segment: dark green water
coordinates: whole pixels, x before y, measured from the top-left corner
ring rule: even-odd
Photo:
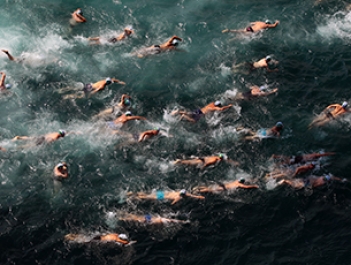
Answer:
[[[0,145],[9,150],[0,154],[0,264],[329,264],[350,264],[350,186],[336,184],[313,191],[294,191],[287,187],[272,189],[273,183],[266,184],[262,178],[272,165],[268,159],[273,154],[289,154],[334,151],[336,155],[323,161],[314,174],[321,175],[327,173],[350,179],[351,117],[347,116],[321,129],[306,130],[312,119],[328,105],[350,100],[351,16],[346,10],[347,2],[323,1],[317,4],[312,1],[129,1],[78,1],[2,0],[0,12],[0,48],[8,48],[13,55],[26,57],[25,64],[10,63],[4,54],[0,54],[0,70],[7,72],[7,82],[13,85],[10,96],[1,95],[0,124]],[[151,191],[155,189],[190,189],[194,186],[243,177],[260,185],[260,191],[237,191],[228,195],[208,196],[204,202],[185,201],[173,206],[157,203],[125,202],[125,191]],[[147,122],[131,122],[123,130],[135,133],[159,126],[174,136],[116,149],[121,139],[100,129],[105,123],[92,120],[92,116],[115,103],[124,92],[133,98],[133,114],[147,117]],[[182,227],[168,227],[160,229],[111,225],[111,220],[106,220],[106,212],[147,213],[189,219],[191,223]],[[127,233],[137,243],[126,249],[107,244],[70,245],[63,242],[63,236],[68,233],[91,233],[99,232]],[[168,113],[176,107],[193,110],[218,99],[235,106],[227,112],[207,117],[196,124],[175,121]],[[86,83],[95,82],[109,76],[125,81],[127,86],[113,85],[89,99],[63,100],[60,89],[81,82]],[[171,166],[171,161],[182,157],[214,155],[220,152],[241,163],[238,169],[224,163],[204,171]],[[58,130],[81,131],[84,135],[70,135],[50,145],[21,150],[10,139],[17,135],[40,135]],[[283,121],[285,128],[281,139],[250,143],[239,140],[234,128],[244,126],[255,130],[272,126],[278,121]],[[278,72],[255,71],[248,75],[231,73],[230,67],[241,62],[258,60],[269,54],[280,62]],[[184,38],[179,48],[184,52],[171,52],[140,59],[129,54],[145,46],[162,43],[173,35]],[[235,35],[220,33],[225,28],[245,28],[249,21],[280,20],[279,27],[254,36],[234,39]],[[232,102],[226,97],[246,90],[249,84],[277,86],[279,93],[266,98],[244,102]],[[109,36],[131,24],[136,31],[133,37],[115,45],[90,46],[85,38],[93,36]],[[57,194],[53,193],[52,172],[54,165],[64,160],[70,165],[70,176]],[[67,26],[70,15],[78,6],[82,8],[89,22],[71,29]]]

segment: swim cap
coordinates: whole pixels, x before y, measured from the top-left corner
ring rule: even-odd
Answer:
[[[348,104],[345,100],[342,104],[342,107],[345,108],[349,105]]]
[[[130,106],[131,103],[129,99],[124,99],[124,105],[129,106]]]
[[[83,13],[81,9],[78,9],[76,13],[80,15],[83,15]]]
[[[177,46],[179,43],[180,42],[176,39],[175,38],[172,42],[172,45]]]
[[[221,106],[222,105],[221,101],[217,100],[218,101],[215,101],[214,105],[217,106]]]
[[[275,126],[279,128],[283,128],[283,123],[281,122],[277,122]]]
[[[66,133],[64,130],[59,130],[59,135],[60,133],[61,137],[64,137]]]
[[[111,78],[107,77],[109,78],[105,78],[107,79],[105,80],[107,85],[111,84],[112,82]]]
[[[239,179],[239,183],[243,183],[241,184],[245,183],[245,177],[244,179],[243,177]]]
[[[267,55],[269,56],[266,56],[266,61],[268,62],[272,60],[271,56]]]
[[[125,116],[132,116],[132,113],[130,111],[126,111],[128,112],[125,112]]]
[[[159,131],[160,131],[160,128],[156,127],[155,126],[154,130]]]
[[[64,166],[63,163],[58,163],[60,164],[57,164],[58,169],[59,168]]]
[[[220,153],[219,155],[218,155],[220,159],[223,159],[224,157],[224,155]]]
[[[331,180],[331,176],[327,175],[325,175],[325,178],[327,181]]]
[[[267,19],[265,22],[267,24],[272,24],[270,20]]]
[[[13,86],[10,84],[6,84],[5,87],[7,89],[9,89]]]
[[[145,215],[145,221],[147,222],[151,222],[152,216],[150,214],[146,214],[148,215]]]
[[[266,84],[261,86],[259,88],[260,91],[267,90],[268,86]]]
[[[182,196],[184,196],[186,194],[186,190],[184,189],[182,189],[179,194]]]
[[[128,240],[128,238],[126,234],[119,234],[118,237],[123,240]]]

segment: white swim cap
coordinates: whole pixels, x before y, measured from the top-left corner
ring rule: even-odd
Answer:
[[[218,101],[215,101],[214,105],[217,106],[221,106],[222,105],[221,101],[217,100]]]
[[[108,84],[112,83],[112,81],[110,77],[106,78],[105,82],[106,80],[106,84],[107,82]]]
[[[348,102],[344,101],[342,104],[342,107],[345,108],[348,106]]]
[[[10,84],[6,84],[5,87],[7,89],[9,89],[13,86]]]
[[[59,163],[58,165],[57,163],[57,167],[63,167],[64,166],[63,163]]]
[[[269,61],[273,58],[269,55],[267,56],[266,57],[266,61]]]
[[[131,116],[132,115],[131,111],[126,111],[128,112],[125,112],[126,117],[127,116]]]
[[[173,39],[172,44],[173,45],[177,46],[179,43],[180,42],[176,39]]]
[[[64,137],[66,133],[65,130],[59,130],[59,134],[63,137]]]
[[[179,194],[181,195],[185,195],[186,194],[186,190],[184,189],[182,189]]]
[[[118,237],[123,240],[128,240],[128,236],[125,234],[119,234]]]
[[[78,9],[76,13],[80,15],[84,14],[83,13],[81,9]]]

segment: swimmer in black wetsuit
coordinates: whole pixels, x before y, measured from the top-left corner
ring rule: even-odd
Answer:
[[[279,21],[275,21],[275,23],[273,24],[268,20],[264,21],[266,22],[258,21],[249,23],[251,24],[247,28],[238,30],[234,30],[226,29],[222,31],[222,33],[226,33],[230,32],[235,33],[254,33],[263,30],[263,29],[274,28],[279,24]]]

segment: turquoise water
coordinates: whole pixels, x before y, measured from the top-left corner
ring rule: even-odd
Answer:
[[[7,73],[7,82],[13,85],[9,95],[0,95],[0,145],[9,151],[0,154],[0,234],[1,264],[308,264],[350,264],[349,227],[350,190],[348,185],[336,184],[313,191],[294,191],[287,187],[273,189],[275,185],[264,181],[263,176],[272,168],[271,155],[333,151],[337,153],[333,158],[323,159],[314,174],[321,175],[329,172],[350,180],[350,140],[351,120],[348,116],[321,129],[307,130],[307,126],[317,114],[330,104],[349,101],[351,20],[346,3],[338,1],[210,1],[38,1],[6,1],[0,8],[0,48],[8,49],[14,56],[25,58],[23,65],[8,61],[4,54],[0,54],[0,70]],[[151,191],[155,189],[190,189],[196,186],[237,179],[242,177],[261,186],[259,191],[243,191],[207,197],[204,202],[185,201],[173,206],[157,203],[128,201],[124,198],[127,191]],[[124,140],[105,131],[105,122],[92,119],[94,115],[116,103],[124,92],[132,97],[132,112],[149,120],[128,123],[122,130],[133,134],[160,126],[170,137],[160,137],[149,142],[116,148]],[[106,218],[106,212],[156,213],[163,216],[191,220],[190,224],[183,227],[150,228],[124,226]],[[66,233],[126,232],[136,243],[127,249],[107,244],[67,244],[62,241]],[[210,115],[196,124],[180,122],[168,114],[176,108],[191,110],[199,108],[218,99],[235,105],[225,113]],[[241,163],[238,168],[225,163],[203,170],[171,166],[171,162],[178,158],[213,155],[221,152]],[[279,120],[286,126],[282,138],[258,142],[242,142],[235,132],[235,127],[244,126],[254,130],[272,127]],[[61,129],[83,133],[68,136],[50,145],[21,149],[21,144],[10,141],[16,135],[37,136]],[[127,82],[125,86],[115,84],[89,98],[63,100],[64,96],[81,87],[81,83],[95,82],[110,76]],[[225,28],[244,28],[251,20],[280,20],[279,27],[248,37],[220,33]],[[231,72],[231,66],[244,62],[256,61],[270,54],[279,62],[278,72],[254,71],[250,74]],[[140,59],[130,54],[144,47],[165,42],[174,34],[184,39],[178,50]],[[265,98],[243,102],[234,102],[229,99],[238,92],[245,92],[251,84],[279,87],[278,94]],[[114,45],[90,45],[85,38],[99,36],[108,38],[132,25],[136,33],[130,38]],[[62,160],[69,164],[70,177],[56,193],[52,179],[53,167]],[[88,22],[73,28],[69,26],[70,13],[81,7]]]

